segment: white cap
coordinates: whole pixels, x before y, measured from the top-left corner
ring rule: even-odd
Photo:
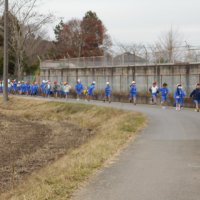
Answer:
[[[111,83],[107,82],[105,83],[108,85]]]
[[[94,82],[93,80],[92,84],[96,84],[95,80]]]
[[[76,81],[80,83],[82,81],[79,79]]]
[[[132,81],[132,84],[136,84],[136,82],[134,81]]]
[[[43,80],[42,83],[45,83],[45,80]]]

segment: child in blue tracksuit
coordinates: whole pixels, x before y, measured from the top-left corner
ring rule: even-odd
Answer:
[[[38,92],[39,87],[37,82],[33,83],[32,83],[30,87],[30,92],[31,96],[35,96],[39,93]]]
[[[30,86],[30,94],[31,96],[34,95],[34,86],[33,82]]]
[[[167,98],[169,91],[169,89],[167,87],[167,83],[163,83],[163,87],[159,89],[161,94],[161,104],[163,109],[165,109],[167,104]]]
[[[90,101],[92,96],[93,96],[93,91],[95,88],[95,84],[96,84],[94,80],[91,85],[88,87],[88,91],[87,100]]]
[[[40,86],[40,90],[41,96],[45,97],[45,92],[46,82],[47,81],[43,80]]]
[[[17,81],[15,79],[13,82],[13,94],[16,94],[17,92]]]
[[[80,96],[82,93],[84,88],[82,83],[81,82],[79,78],[77,81],[76,87],[75,85],[75,89],[77,96],[77,100],[79,100]]]
[[[130,103],[134,103],[135,106],[136,104],[136,97],[137,93],[136,82],[134,81],[133,80],[130,86],[130,99],[129,97]]]
[[[176,105],[176,110],[180,111],[182,106],[183,106],[184,98],[186,95],[186,94],[182,88],[182,85],[180,84],[178,84],[176,89],[174,93],[174,97]]]
[[[51,82],[49,81],[48,81],[45,86],[45,96],[49,98],[51,93],[51,88],[52,90],[51,86]]]
[[[104,103],[107,99],[110,104],[111,102],[111,89],[109,81],[108,83],[107,81],[106,86],[104,92],[105,93],[104,98],[103,102],[104,100]]]
[[[20,94],[25,94],[26,92],[26,85],[23,80],[21,86]]]
[[[34,95],[37,95],[38,93],[39,87],[37,82],[34,83],[33,91]]]
[[[25,89],[27,97],[30,93],[30,84],[28,80],[25,85]]]
[[[22,82],[18,81],[17,86],[17,93],[20,94],[21,90],[21,83]]]
[[[199,112],[200,98],[200,84],[199,82],[196,86],[196,90],[195,88],[190,95],[191,96],[189,97],[194,99],[195,107],[196,107],[195,111]]]

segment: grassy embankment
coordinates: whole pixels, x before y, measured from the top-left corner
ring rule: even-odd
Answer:
[[[12,119],[20,119],[23,123],[35,126],[39,125],[40,130],[49,127],[46,133],[51,132],[48,140],[48,144],[60,145],[63,136],[67,145],[63,144],[62,154],[58,155],[59,151],[55,151],[54,159],[47,160],[46,164],[43,163],[27,176],[22,177],[19,182],[16,182],[13,189],[9,189],[4,193],[0,195],[0,199],[25,200],[63,200],[70,199],[71,195],[78,187],[82,183],[93,173],[98,169],[116,153],[144,126],[145,122],[145,118],[142,114],[109,108],[99,107],[92,105],[87,105],[53,102],[47,102],[36,100],[29,100],[17,98],[11,98],[6,108],[0,102],[0,114],[5,115],[6,121],[12,115]],[[32,159],[38,156],[48,157],[52,150],[48,145],[42,144],[38,146],[39,150],[33,148]],[[24,155],[19,158],[18,163],[27,163],[26,159],[30,153],[24,150]],[[65,138],[65,125],[72,128],[66,134],[69,134],[70,141],[73,141],[73,145],[67,142],[67,137]],[[25,133],[16,130],[17,137],[11,137],[16,139]],[[1,130],[7,131],[9,124]],[[38,134],[38,130],[36,130],[31,137],[32,139],[34,134]],[[12,180],[18,179],[15,177],[11,177]],[[72,134],[74,130],[77,134]],[[19,162],[20,158],[24,162]],[[85,130],[78,134],[81,130]],[[73,137],[76,137],[74,142]],[[79,143],[75,141],[80,140]],[[13,135],[15,133],[11,131]],[[59,139],[61,136],[61,141]]]

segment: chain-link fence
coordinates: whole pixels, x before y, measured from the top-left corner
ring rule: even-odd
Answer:
[[[94,67],[99,68],[97,67],[130,66],[146,65],[165,64],[188,63],[199,63],[200,61],[200,50],[196,49],[188,49],[182,48],[184,49],[176,49],[169,51],[144,51],[136,53],[132,52],[132,53],[128,52],[115,56],[110,55],[94,57],[89,57],[71,58],[67,58],[59,60],[46,60],[41,62],[41,69],[60,68],[87,68]]]

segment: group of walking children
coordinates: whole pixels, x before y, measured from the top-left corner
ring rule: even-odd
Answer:
[[[150,94],[151,92],[152,104],[157,104],[157,98],[160,93],[161,100],[161,104],[163,109],[165,109],[167,104],[168,99],[169,91],[167,83],[163,83],[162,87],[160,88],[158,87],[156,82],[153,82],[152,86],[149,89]],[[179,111],[183,108],[184,102],[184,98],[186,97],[186,93],[183,88],[181,84],[177,84],[176,87],[173,97],[174,97],[174,105],[177,111]],[[195,111],[199,112],[200,98],[200,83],[197,83],[195,88],[190,95],[190,98],[192,98],[195,104]]]
[[[68,82],[60,82],[60,85],[56,80],[52,85],[50,81],[47,81],[43,80],[41,85],[40,86],[41,95],[45,97],[47,97],[54,96],[55,98],[59,97],[64,98],[67,100],[70,93],[73,88],[72,87]],[[84,88],[83,84],[82,84],[80,79],[78,79],[76,84],[74,88],[75,92],[76,92],[77,100],[80,100],[81,96],[83,95],[85,99],[86,100],[90,101],[90,100],[93,95],[93,91],[95,88],[95,81],[92,82],[89,86]]]
[[[55,98],[59,97],[67,99],[72,87],[68,82],[61,82],[60,84],[56,81],[52,82],[43,80],[40,86],[37,82],[30,83],[29,81],[23,82],[25,81],[18,81],[14,80],[12,81],[8,80],[8,90],[9,94],[32,95],[40,95],[46,97],[54,96]],[[152,85],[149,89],[151,96],[151,104],[157,104],[157,100],[158,96],[160,96],[162,108],[164,109],[166,108],[169,96],[169,91],[167,83],[163,83],[161,88],[159,88],[155,80]],[[85,100],[89,101],[92,99],[96,83],[94,80],[88,87],[84,87],[80,79],[78,79],[74,88],[78,100],[83,96]],[[174,102],[176,110],[179,111],[183,108],[184,100],[186,93],[183,88],[181,84],[177,84],[173,97],[174,97]],[[195,104],[195,111],[199,112],[200,98],[200,83],[198,83],[195,88],[190,95],[190,98],[192,98]],[[137,98],[137,91],[136,82],[132,81],[130,85],[129,92],[129,97],[130,103],[136,104]],[[109,82],[106,82],[104,91],[104,95],[103,102],[107,101],[111,104],[111,92],[112,90]],[[3,92],[3,83],[4,82],[0,81],[0,92]]]

